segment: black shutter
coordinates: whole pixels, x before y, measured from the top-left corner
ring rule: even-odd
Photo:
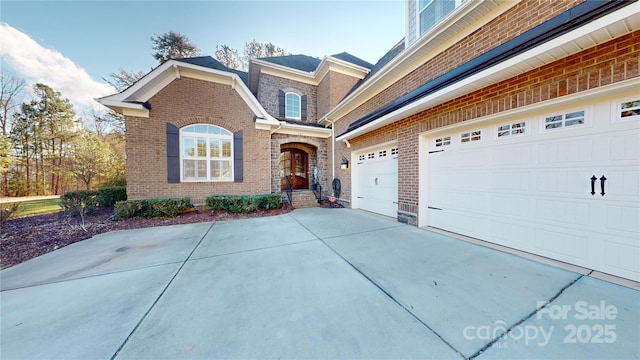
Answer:
[[[279,90],[278,94],[279,116],[280,118],[284,118],[285,116],[285,107],[286,105],[285,94],[283,90]]]
[[[167,155],[167,177],[168,183],[180,183],[180,164],[179,129],[174,125],[170,123],[166,123],[166,137],[167,145],[166,143]]]
[[[301,95],[301,120],[307,120],[307,95],[303,95],[302,97]]]
[[[243,131],[241,130],[233,133],[233,141],[234,163],[234,182],[243,182]]]

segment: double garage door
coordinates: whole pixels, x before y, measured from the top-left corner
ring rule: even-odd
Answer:
[[[561,108],[526,118],[517,118],[462,128],[426,137],[426,176],[421,183],[426,192],[420,211],[425,213],[421,226],[427,225],[637,281],[640,275],[640,98],[624,102],[610,101],[568,109]]]

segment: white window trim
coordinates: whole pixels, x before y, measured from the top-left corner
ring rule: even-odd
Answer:
[[[611,115],[612,122],[623,122],[636,121],[640,120],[640,115],[631,116],[627,117],[622,117],[621,114],[622,111],[620,107],[622,103],[633,101],[637,101],[640,100],[640,96],[634,96],[636,97],[631,97],[618,100],[612,102],[612,117]]]
[[[493,138],[496,140],[502,141],[510,139],[526,137],[530,135],[532,131],[531,126],[531,122],[528,120],[514,120],[512,121],[500,123],[493,127]],[[524,133],[512,134],[513,129],[512,126],[520,123],[524,123]],[[509,130],[510,134],[507,136],[499,136],[499,128],[503,126],[507,126],[507,124],[510,128]]]
[[[421,37],[435,29],[439,28],[439,26],[444,20],[448,18],[458,10],[463,3],[469,0],[455,0],[454,9],[448,14],[443,17],[432,26],[424,31],[422,31],[420,17],[424,9],[425,9],[433,2],[439,0],[430,0],[428,4],[422,10],[420,7],[420,0],[415,0],[416,11],[415,16],[416,25],[415,28],[416,32],[416,36],[414,42],[421,38]]]
[[[457,134],[458,142],[457,140],[458,144],[462,145],[475,144],[481,143],[483,142],[486,135],[483,128],[478,128],[480,129],[469,130],[463,131]],[[465,142],[461,141],[464,139],[463,138],[462,136],[467,133],[469,133],[469,141]],[[480,136],[480,140],[473,140],[471,139],[476,136]],[[475,131],[480,133],[478,135],[474,135]]]
[[[285,92],[285,118],[292,119],[300,120],[301,119],[302,111],[301,107],[302,105],[302,96],[294,92]],[[298,101],[298,116],[290,116],[288,113],[288,103],[287,99],[289,95],[294,95],[297,97]]]
[[[548,133],[552,133],[566,131],[571,131],[571,129],[579,129],[587,127],[591,127],[591,115],[592,111],[590,107],[583,107],[581,108],[576,108],[559,111],[552,113],[548,113],[540,117],[540,132],[543,134]],[[584,111],[584,123],[579,125],[565,126],[566,114],[574,113],[575,112]],[[559,115],[563,115],[562,127],[546,129],[546,118],[553,116],[557,116]]]
[[[204,182],[234,182],[234,144],[233,133],[222,127],[209,124],[191,124],[184,127],[179,130],[180,166],[180,181],[185,183]],[[184,159],[185,161],[184,153],[183,136],[190,137],[207,139],[206,146],[206,159],[193,157],[193,160],[205,160],[207,164],[207,179],[185,179],[184,174]],[[231,154],[229,159],[231,166],[231,173],[229,179],[211,179],[211,166],[210,164],[211,160],[219,160],[223,158],[211,158],[210,153],[210,139],[223,140],[230,140]],[[198,125],[209,126],[219,128],[231,134],[230,135],[210,134],[204,134],[188,132],[183,135],[183,130],[193,126],[197,126]],[[187,160],[191,159],[189,156]]]

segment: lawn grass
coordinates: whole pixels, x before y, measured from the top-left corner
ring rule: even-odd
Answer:
[[[25,201],[21,201],[18,209],[16,213],[12,216],[13,218],[34,215],[52,213],[57,212],[62,210],[59,198],[47,198],[45,199],[29,200]]]

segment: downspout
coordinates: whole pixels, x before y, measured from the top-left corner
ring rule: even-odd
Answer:
[[[335,180],[335,137],[334,122],[325,117],[321,121],[323,120],[330,123],[331,125],[331,140],[332,138],[331,147],[332,158],[331,165],[331,176],[332,182],[334,178]]]
[[[270,133],[270,135],[272,135],[278,131],[282,128],[282,123],[280,122],[278,126],[275,130],[271,130]]]

